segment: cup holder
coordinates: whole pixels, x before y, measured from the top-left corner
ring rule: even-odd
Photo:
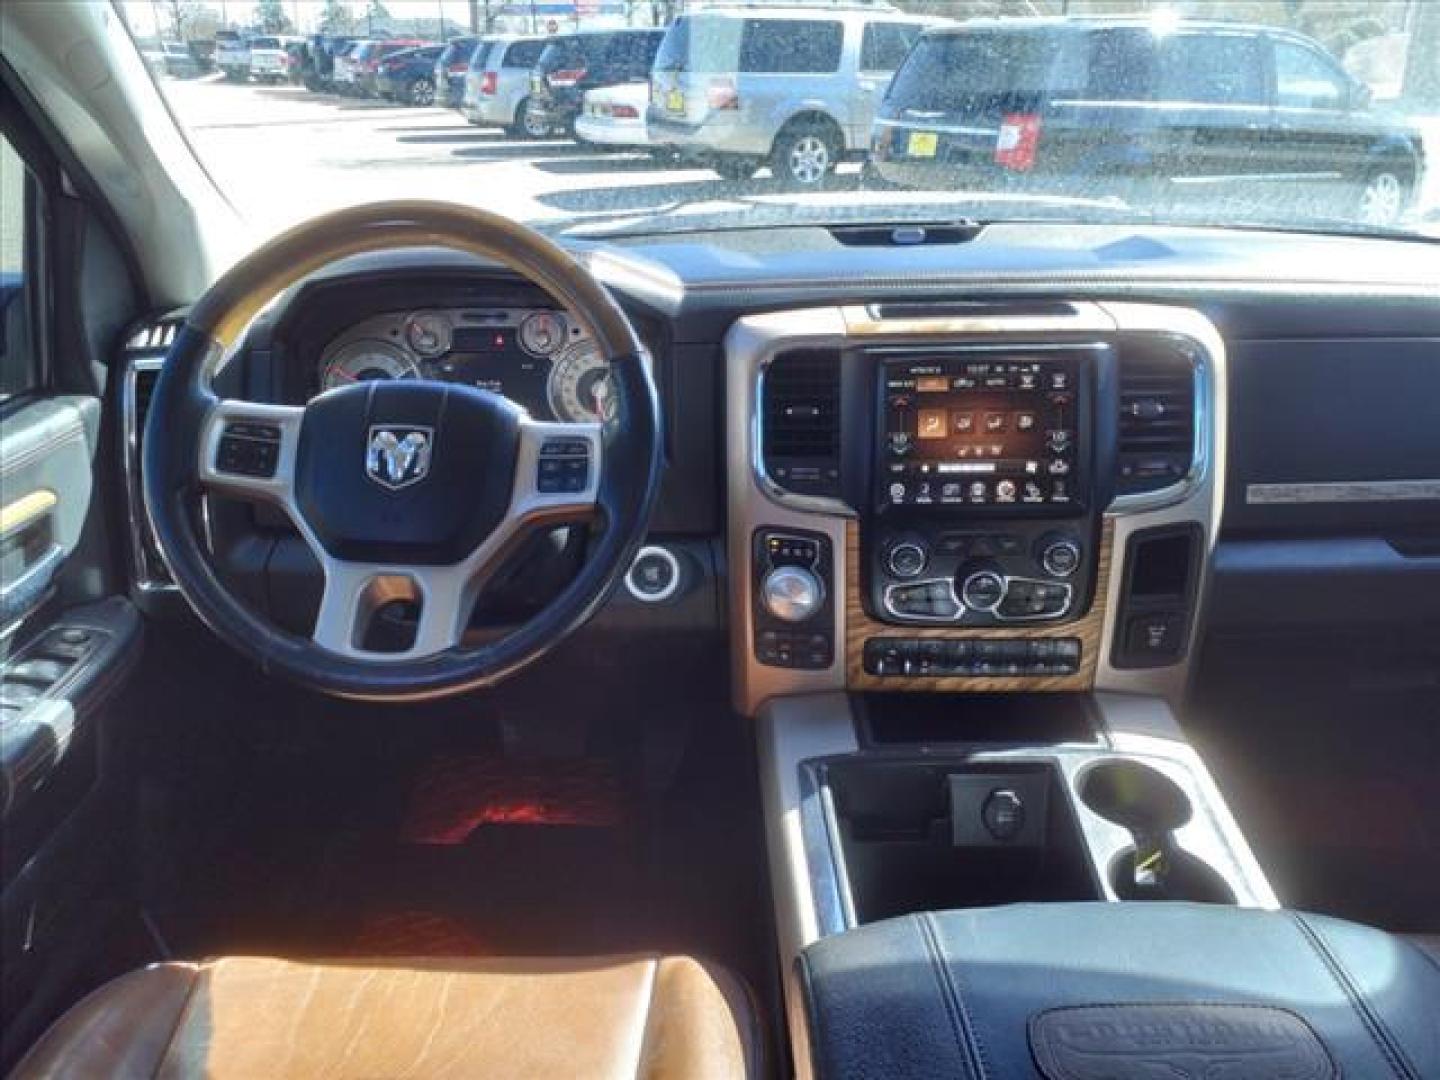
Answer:
[[[1111,758],[1092,764],[1079,778],[1078,793],[1082,802],[1098,815],[1140,836],[1157,836],[1175,831],[1188,823],[1192,815],[1190,799],[1173,781],[1153,767],[1129,759]]]
[[[1180,848],[1173,834],[1191,820],[1193,809],[1190,799],[1176,783],[1155,768],[1131,759],[1111,758],[1093,764],[1077,778],[1078,798],[1094,813],[1131,833],[1133,843],[1118,852],[1109,865],[1109,881],[1118,899],[1132,901],[1162,900],[1228,904],[1237,902],[1233,888],[1210,865]]]

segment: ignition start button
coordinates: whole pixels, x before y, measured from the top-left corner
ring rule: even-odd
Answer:
[[[669,598],[677,591],[680,581],[680,567],[677,557],[665,547],[648,546],[641,549],[626,575],[625,582],[627,589],[635,599],[650,603],[659,603]]]

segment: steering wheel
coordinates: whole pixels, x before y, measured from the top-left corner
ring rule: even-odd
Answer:
[[[393,201],[322,215],[273,239],[225,273],[190,310],[154,390],[143,445],[144,490],[154,535],[179,590],[214,633],[266,669],[328,694],[374,700],[414,700],[449,695],[495,683],[545,654],[596,612],[621,578],[646,533],[659,481],[660,441],[655,387],[641,343],[624,313],[590,272],[549,240],[496,214],[441,202]],[[349,255],[415,246],[444,246],[498,262],[545,290],[587,330],[610,368],[611,408],[600,422],[541,423],[500,395],[465,386],[423,382],[363,382],[326,392],[301,408],[216,397],[210,382],[220,359],[267,302],[306,275]],[[207,491],[277,505],[288,515],[324,571],[324,589],[312,635],[306,639],[280,629],[242,603],[214,571],[197,527],[198,498]],[[595,536],[588,559],[572,581],[536,616],[495,640],[474,646],[463,640],[478,594],[522,541],[539,527],[588,521]],[[415,639],[399,651],[381,651],[367,634],[375,615],[393,600],[418,605]]]

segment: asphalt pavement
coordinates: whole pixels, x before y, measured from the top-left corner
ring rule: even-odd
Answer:
[[[663,167],[644,153],[602,151],[566,139],[514,140],[499,129],[473,127],[455,109],[412,107],[311,92],[301,87],[234,84],[215,76],[197,80],[164,80],[163,87],[202,159],[233,204],[260,229],[277,230],[326,210],[372,200],[402,197],[440,198],[476,205],[525,221],[572,217],[578,214],[663,208],[679,202],[774,190],[765,173],[743,184],[723,182],[711,170]],[[840,182],[853,183],[859,167],[846,165]]]
[[[367,201],[403,197],[434,198],[474,204],[528,223],[621,211],[661,210],[683,202],[717,200],[776,192],[767,170],[743,183],[721,181],[711,170],[668,167],[639,152],[612,152],[557,138],[539,141],[514,140],[500,130],[472,126],[455,110],[441,107],[421,108],[312,92],[297,86],[266,86],[230,83],[217,75],[195,80],[164,79],[163,88],[219,186],[255,228],[268,234],[327,210]],[[1440,168],[1430,168],[1414,226],[1430,233],[1440,217]],[[835,184],[841,188],[857,186],[858,165],[845,164]],[[1440,161],[1440,127],[1426,131],[1432,162]]]

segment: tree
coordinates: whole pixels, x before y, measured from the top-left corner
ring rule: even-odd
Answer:
[[[392,18],[391,14],[383,0],[369,0],[366,10],[366,18],[372,20],[389,20]]]
[[[170,20],[173,39],[181,42],[212,40],[216,30],[220,28],[219,14],[212,8],[196,0],[167,0],[165,8]]]
[[[348,6],[341,0],[326,0],[319,22],[319,30],[323,33],[336,35],[347,34],[355,28],[355,19]]]
[[[283,0],[259,0],[255,9],[255,22],[263,32],[273,34],[289,32],[292,28],[291,20],[284,9]]]

